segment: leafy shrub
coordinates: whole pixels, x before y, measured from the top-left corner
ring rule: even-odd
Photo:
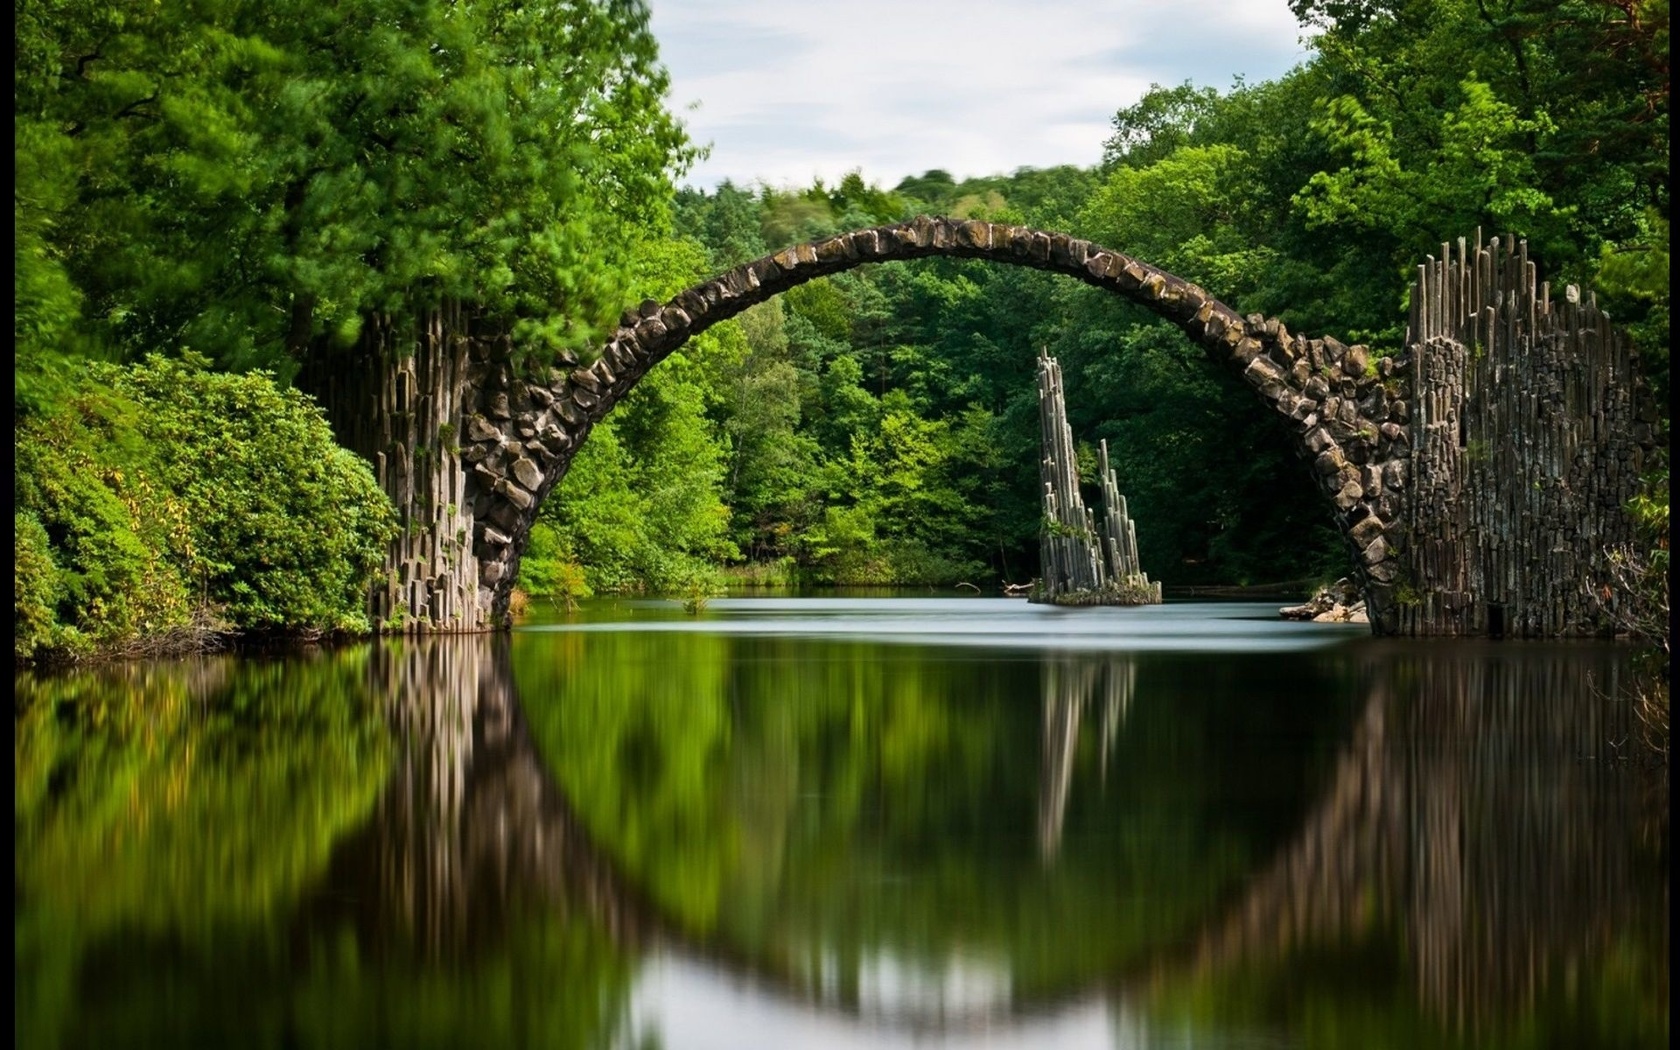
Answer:
[[[591,597],[593,593],[581,567],[554,527],[540,520],[532,526],[521,562],[519,589],[531,598],[550,599],[570,608],[578,599]]]
[[[55,611],[61,587],[57,567],[53,561],[48,537],[40,523],[32,514],[14,513],[15,652],[20,659],[30,659],[37,651],[52,647],[56,620]]]
[[[51,597],[52,623],[39,624],[40,609],[27,608],[25,588],[19,587],[15,607],[17,658],[44,656],[43,649],[70,655],[134,644],[140,639],[162,636],[191,622],[191,604],[186,567],[192,563],[191,532],[183,506],[157,480],[160,472],[152,451],[140,440],[141,406],[116,392],[89,387],[73,392],[49,414],[26,417],[15,429],[17,461],[14,495],[18,514],[36,521],[41,532],[28,538],[20,529],[17,554],[34,562],[30,570],[20,566],[19,573],[47,572],[48,578],[31,583],[31,594]],[[50,571],[40,564],[30,546],[44,536]]]
[[[381,566],[385,547],[394,532],[394,513],[366,464],[335,444],[322,412],[299,391],[277,388],[266,374],[229,375],[200,371],[156,357],[113,378],[147,411],[146,437],[155,444],[165,480],[185,505],[193,523],[196,569],[209,597],[242,629],[366,630],[365,601],[370,575]]]
[[[265,374],[219,375],[155,357],[137,368],[93,365],[80,386],[49,410],[26,417],[17,424],[15,656],[20,660],[141,649],[190,636],[209,627],[296,631],[365,630],[365,592],[393,529],[394,514],[367,467],[333,442],[322,413],[300,393],[279,390]]]

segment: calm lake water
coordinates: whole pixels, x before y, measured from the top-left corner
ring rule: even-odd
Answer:
[[[542,1047],[1667,1047],[1669,1031],[1668,770],[1647,760],[1626,690],[1632,650],[1603,645],[1376,643],[1359,627],[1283,623],[1274,604],[1176,604],[1138,609],[1061,610],[987,598],[715,599],[696,617],[667,601],[595,602],[569,617],[548,613],[506,636],[382,643],[280,658],[217,657],[16,679],[15,1035],[19,1046]]]

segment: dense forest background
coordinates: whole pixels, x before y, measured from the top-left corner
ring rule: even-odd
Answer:
[[[1040,519],[1035,354],[1044,349],[1062,361],[1081,458],[1105,438],[1137,524],[1144,567],[1169,585],[1271,583],[1331,578],[1347,569],[1331,517],[1275,422],[1248,390],[1211,366],[1177,331],[1138,308],[1058,276],[977,262],[942,259],[859,269],[798,288],[699,340],[642,385],[586,446],[540,525],[524,583],[536,595],[641,584],[669,588],[719,565],[751,567],[736,577],[860,584],[1024,581],[1036,574]],[[637,293],[656,297],[789,244],[923,214],[989,219],[1069,232],[1140,257],[1200,284],[1235,307],[1391,354],[1401,348],[1410,271],[1446,239],[1475,234],[1525,236],[1548,279],[1594,287],[1615,316],[1633,323],[1655,384],[1667,387],[1667,13],[1665,4],[1301,3],[1294,5],[1319,54],[1278,81],[1219,90],[1195,85],[1161,86],[1116,113],[1101,164],[960,180],[936,169],[884,189],[854,172],[838,184],[679,191],[669,239],[652,243]]]
[[[829,233],[931,213],[1014,222],[1085,236],[1193,280],[1239,310],[1278,316],[1294,330],[1399,350],[1410,270],[1446,239],[1482,232],[1526,238],[1547,279],[1584,285],[1633,329],[1661,404],[1668,388],[1668,8],[1665,0],[1294,0],[1314,57],[1275,82],[1160,86],[1116,112],[1100,163],[959,180],[936,169],[884,187],[855,172],[834,185],[678,188],[694,149],[671,114],[645,7],[608,2],[560,7],[363,0],[331,15],[307,3],[129,6],[83,0],[29,0],[18,8],[15,81],[15,416],[18,648],[63,646],[65,628],[104,643],[192,623],[195,605],[233,612],[233,627],[356,629],[358,590],[391,526],[376,489],[347,465],[320,480],[269,465],[299,462],[295,433],[326,439],[306,404],[193,376],[230,374],[284,388],[314,345],[354,345],[365,318],[456,301],[499,319],[533,362],[561,346],[588,352],[624,305],[673,293],[739,262]],[[860,269],[802,286],[697,338],[648,376],[586,443],[532,535],[521,585],[538,599],[613,589],[700,590],[734,579],[861,584],[1025,581],[1036,573],[1039,520],[1035,354],[1061,359],[1075,436],[1085,450],[1106,439],[1138,527],[1144,570],[1169,585],[1303,581],[1346,571],[1330,516],[1261,404],[1174,331],[1134,308],[1062,277],[975,262],[930,260]],[[218,543],[202,492],[242,492],[278,546]],[[331,553],[307,580],[275,572],[315,548]],[[212,420],[231,403],[252,423],[213,440]],[[1666,526],[1666,472],[1655,486]]]

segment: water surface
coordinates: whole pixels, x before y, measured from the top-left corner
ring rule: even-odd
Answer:
[[[1667,770],[1644,761],[1625,688],[1630,650],[1600,645],[1374,643],[1357,627],[1284,623],[1273,605],[1185,603],[1135,609],[1061,610],[999,598],[714,599],[697,616],[668,601],[603,601],[566,616],[551,609],[508,637],[392,642],[282,659],[213,658],[17,680],[16,1032],[20,1045],[876,1047],[1665,1046],[1668,1032]]]

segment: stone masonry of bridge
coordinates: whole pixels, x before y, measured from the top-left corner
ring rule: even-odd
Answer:
[[[666,304],[648,301],[623,317],[621,326],[590,365],[552,371],[540,382],[521,380],[510,368],[486,377],[479,404],[465,416],[462,446],[474,516],[478,577],[498,618],[505,615],[507,594],[537,507],[559,481],[588,432],[650,369],[697,332],[808,280],[864,264],[939,255],[979,258],[1063,273],[1148,307],[1183,330],[1219,364],[1235,370],[1289,422],[1353,549],[1358,573],[1378,622],[1392,625],[1393,591],[1400,570],[1391,533],[1400,516],[1411,465],[1404,362],[1383,358],[1374,369],[1367,348],[1293,334],[1279,321],[1255,314],[1243,317],[1198,286],[1134,258],[1066,235],[995,223],[925,218],[897,225],[856,231],[777,252],[683,292]]]
[[[379,418],[344,421],[366,433],[340,439],[369,457],[396,503],[447,512],[429,532],[416,520],[396,546],[370,606],[376,621],[391,624],[402,609],[410,629],[477,630],[503,625],[530,527],[592,428],[649,371],[692,336],[803,282],[865,264],[941,256],[983,259],[1061,273],[1138,303],[1179,327],[1216,365],[1237,372],[1283,420],[1337,519],[1377,634],[1476,634],[1506,622],[1515,634],[1576,634],[1592,619],[1585,583],[1607,547],[1631,539],[1625,504],[1652,438],[1627,349],[1590,302],[1553,311],[1523,252],[1494,244],[1419,267],[1408,346],[1398,355],[1376,358],[1366,347],[1292,333],[1277,319],[1239,314],[1200,287],[1125,254],[1061,234],[981,221],[922,218],[783,249],[689,289],[663,304],[649,300],[624,315],[619,328],[587,364],[566,353],[539,377],[517,367],[506,336],[482,337],[458,316],[431,316],[406,357],[376,397]],[[1507,437],[1494,460],[1486,449]]]

